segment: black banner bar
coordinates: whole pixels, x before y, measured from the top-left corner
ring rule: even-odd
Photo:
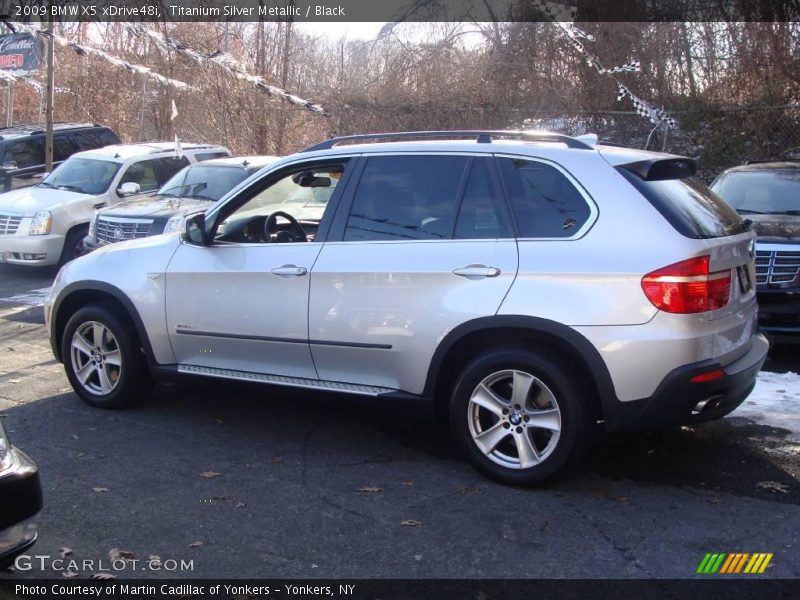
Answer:
[[[0,18],[16,21],[47,21],[52,18],[57,21],[128,21],[132,22],[167,21],[227,21],[368,22],[421,22],[558,21],[599,22],[649,21],[654,22],[757,21],[774,22],[796,21],[800,16],[800,0],[476,0],[0,0]]]
[[[275,599],[307,600],[329,598],[335,600],[517,600],[575,598],[658,600],[673,598],[693,598],[735,600],[769,598],[773,600],[796,598],[800,587],[796,580],[773,580],[742,576],[710,576],[704,579],[684,580],[361,580],[107,580],[0,580],[0,599],[29,599],[54,600],[68,598],[97,598],[117,600],[140,598],[172,600],[176,598],[213,599]]]

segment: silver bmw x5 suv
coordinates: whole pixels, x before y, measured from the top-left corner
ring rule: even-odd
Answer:
[[[578,461],[599,422],[611,432],[720,418],[737,407],[751,391],[769,346],[757,329],[752,234],[747,223],[696,178],[691,159],[609,146],[547,132],[463,131],[363,135],[333,139],[275,162],[249,178],[204,212],[188,217],[185,232],[110,245],[66,265],[58,274],[45,310],[53,348],[77,394],[94,407],[117,408],[138,400],[153,377],[182,374],[384,397],[430,397],[472,464],[485,475],[510,484],[536,485]]]

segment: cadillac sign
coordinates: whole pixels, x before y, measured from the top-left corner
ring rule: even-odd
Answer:
[[[11,71],[17,74],[27,74],[38,70],[42,53],[42,42],[31,35],[26,33],[13,33],[15,34],[0,35],[0,69]]]

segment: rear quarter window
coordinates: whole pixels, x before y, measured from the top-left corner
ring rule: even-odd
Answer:
[[[646,181],[623,167],[618,167],[618,171],[652,204],[677,231],[686,237],[694,239],[705,239],[722,237],[739,234],[746,230],[744,222],[738,213],[699,179],[695,177],[650,181]]]

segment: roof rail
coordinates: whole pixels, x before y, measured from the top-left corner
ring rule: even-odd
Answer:
[[[504,130],[455,130],[453,131],[424,131],[376,133],[353,135],[332,138],[303,150],[300,152],[309,152],[330,149],[342,143],[378,140],[450,138],[476,138],[477,143],[492,143],[493,138],[515,139],[527,141],[555,142],[564,144],[570,148],[593,150],[592,146],[582,141],[572,137],[552,132],[530,130],[526,131]]]

